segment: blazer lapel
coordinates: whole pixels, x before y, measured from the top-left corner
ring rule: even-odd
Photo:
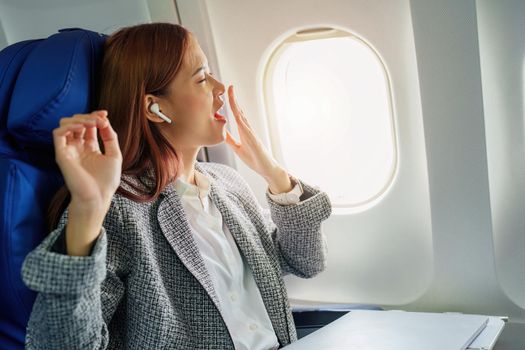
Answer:
[[[159,224],[164,235],[179,258],[185,266],[201,284],[217,307],[220,312],[221,307],[211,279],[198,248],[195,242],[188,222],[185,216],[183,208],[178,194],[170,184],[162,193],[164,198],[159,205],[157,214]]]
[[[260,291],[265,306],[279,341],[283,344],[290,342],[289,335],[287,331],[288,325],[282,321],[283,309],[286,315],[286,305],[282,302],[282,298],[275,298],[275,289],[280,288],[281,284],[280,276],[277,276],[274,269],[270,268],[271,264],[260,242],[257,241],[257,232],[246,232],[254,227],[245,221],[250,219],[249,218],[234,215],[234,209],[237,204],[227,196],[234,196],[216,186],[210,177],[210,195],[214,203],[221,213],[224,221],[236,242],[238,247],[252,271],[256,283]]]

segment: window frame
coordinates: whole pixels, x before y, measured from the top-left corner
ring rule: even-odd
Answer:
[[[262,100],[264,104],[264,108],[267,118],[269,133],[270,147],[274,157],[282,164],[286,167],[286,163],[281,148],[281,137],[278,125],[277,118],[276,107],[272,92],[273,80],[276,65],[282,55],[289,46],[297,42],[342,37],[348,37],[359,42],[371,51],[382,69],[382,71],[387,91],[387,107],[390,117],[390,135],[392,139],[392,163],[388,172],[388,177],[384,184],[379,188],[375,194],[366,200],[355,203],[344,203],[340,204],[332,202],[333,213],[341,215],[352,214],[362,212],[371,208],[381,201],[387,194],[391,188],[398,173],[399,161],[399,151],[397,127],[391,79],[387,66],[378,51],[369,43],[364,39],[346,29],[338,29],[331,27],[309,27],[295,32],[281,40],[273,49],[267,59],[262,72]]]

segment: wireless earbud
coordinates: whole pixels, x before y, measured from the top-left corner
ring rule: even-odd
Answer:
[[[165,121],[169,123],[172,123],[172,120],[160,111],[158,103],[154,103],[150,106],[149,111],[155,114]]]

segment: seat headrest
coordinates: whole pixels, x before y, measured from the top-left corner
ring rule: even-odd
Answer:
[[[0,286],[0,299],[2,303],[0,310],[0,349],[23,349],[26,336],[26,327],[36,294],[27,288],[21,278],[21,266],[25,257],[47,235],[46,214],[50,200],[63,183],[62,175],[55,161],[51,131],[58,126],[61,117],[90,111],[94,107],[97,72],[102,59],[105,37],[93,32],[79,29],[64,30],[46,39],[30,40],[14,44],[0,51],[0,186],[3,196],[0,202]]]
[[[85,113],[95,108],[94,104],[97,75],[102,59],[105,40],[106,36],[95,32],[76,28],[62,30],[44,40],[32,41],[22,45],[16,50],[12,50],[16,55],[6,65],[19,67],[18,75],[12,73],[0,84],[0,94],[11,94],[11,98],[0,95],[0,99],[10,100],[6,118],[7,122],[7,131],[10,137],[14,139],[19,149],[38,149],[44,146],[52,147],[52,130],[58,126],[60,118],[79,113]],[[13,91],[7,91],[10,84]],[[7,63],[0,61],[1,66]],[[4,61],[7,57],[1,57]]]
[[[9,157],[16,157],[16,143],[13,142],[7,131],[7,118],[12,92],[17,78],[21,68],[27,56],[31,51],[33,47],[39,40],[29,40],[16,43],[0,51],[0,154]]]

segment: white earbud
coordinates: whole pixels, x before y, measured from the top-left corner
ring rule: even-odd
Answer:
[[[159,106],[157,103],[153,103],[150,107],[149,109],[150,111],[158,116],[165,121],[169,123],[172,123],[172,120],[160,111]]]

